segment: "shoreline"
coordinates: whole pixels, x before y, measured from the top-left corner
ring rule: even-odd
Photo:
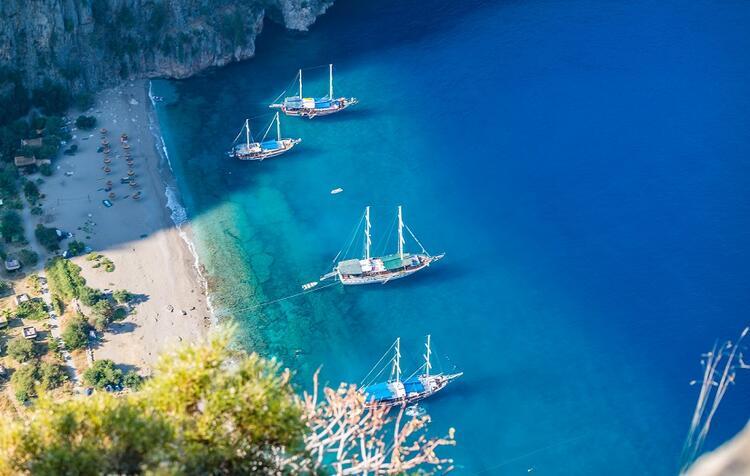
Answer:
[[[145,79],[146,94],[149,100],[147,110],[148,124],[154,140],[154,148],[162,163],[158,168],[164,187],[164,207],[170,211],[170,219],[193,257],[193,269],[202,285],[208,311],[211,318],[211,322],[214,326],[218,324],[215,310],[209,290],[209,284],[206,270],[202,264],[195,243],[194,233],[184,203],[180,198],[181,193],[159,122],[157,107],[154,99],[152,79]]]
[[[88,285],[101,290],[125,289],[137,296],[131,312],[125,319],[113,322],[92,345],[95,360],[109,359],[121,366],[148,375],[159,354],[181,342],[195,342],[204,338],[215,321],[206,279],[193,240],[192,230],[180,198],[180,191],[170,166],[148,80],[137,80],[99,92],[95,107],[84,114],[97,117],[97,127],[89,131],[72,130],[75,137],[70,143],[80,147],[74,156],[61,155],[55,162],[55,172],[41,187],[45,195],[45,216],[39,221],[73,234],[73,239],[85,242],[96,252],[112,260],[115,266],[113,273],[94,268],[84,255],[71,259],[80,267]],[[109,174],[102,165],[104,155],[99,151],[100,128],[105,128],[112,152]],[[120,180],[127,170],[135,171],[135,187]],[[128,149],[119,141],[121,132],[128,135]],[[131,152],[133,157],[126,170],[125,159]],[[111,205],[107,206],[103,200],[109,197]],[[134,199],[135,192],[140,192],[140,198]]]

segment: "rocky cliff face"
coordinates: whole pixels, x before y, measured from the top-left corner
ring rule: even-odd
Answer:
[[[73,92],[96,89],[127,79],[139,77],[160,77],[183,78],[209,67],[222,65],[254,56],[254,39],[260,31],[265,17],[282,22],[290,29],[305,30],[332,4],[334,0],[0,0],[0,84],[4,78],[19,78],[24,87],[30,90],[43,84],[46,80],[61,84]]]

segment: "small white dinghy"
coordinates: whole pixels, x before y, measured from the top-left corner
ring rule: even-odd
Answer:
[[[344,191],[343,188],[334,188],[336,189],[332,189],[330,193],[334,195],[337,194],[338,194]]]
[[[307,283],[302,285],[302,289],[304,290],[308,290],[313,288],[318,285],[318,281],[312,281],[314,282]]]

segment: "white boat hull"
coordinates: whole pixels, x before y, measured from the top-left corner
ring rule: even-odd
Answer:
[[[278,149],[269,150],[265,150],[255,153],[241,153],[235,152],[232,154],[234,158],[245,161],[260,161],[279,156],[289,151],[297,144],[302,141],[299,139],[284,139],[281,141],[282,147]]]
[[[419,265],[389,272],[382,272],[375,274],[356,276],[342,275],[341,273],[337,273],[338,278],[343,285],[355,285],[378,284],[384,284],[390,281],[402,278],[411,275],[428,267],[431,263],[440,259],[445,255],[441,255],[435,256],[428,256],[422,255],[421,263]]]

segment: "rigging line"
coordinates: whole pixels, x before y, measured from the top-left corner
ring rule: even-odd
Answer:
[[[417,368],[412,374],[408,376],[405,380],[408,380],[415,376],[415,375],[423,369],[424,369],[426,364],[423,364]]]
[[[427,251],[408,226],[409,225],[404,224],[404,226],[412,237],[418,243],[421,248],[422,252],[423,252],[429,256],[430,256],[428,251]]]
[[[388,367],[388,365],[383,365],[385,366],[382,366],[379,372],[374,376],[366,383],[363,385],[360,386],[362,387],[367,387],[375,383],[376,381],[380,376]],[[392,363],[394,359],[392,358],[388,363],[388,364]]]
[[[298,72],[288,85],[272,102],[272,104],[274,104],[283,96],[284,96],[296,81],[299,74],[299,72]]]
[[[303,72],[304,71],[308,71],[317,69],[328,68],[329,66],[329,64],[322,64],[320,65],[303,68],[301,68]]]
[[[336,256],[332,261],[335,262],[341,254],[343,250],[345,257],[351,248],[361,225],[365,215],[363,213],[358,223],[355,227],[348,243],[349,243],[347,247],[346,245],[345,252],[343,248]]]
[[[319,287],[314,288],[300,292],[284,297],[276,299],[245,308],[238,311],[240,312],[249,311],[254,309],[283,301],[314,292],[333,286],[338,285],[338,282],[335,282]]]
[[[380,250],[380,254],[383,255],[385,254],[385,250],[388,244],[388,242],[395,226],[397,219],[394,217],[392,221],[387,235],[384,241],[381,240],[376,248]]]
[[[233,144],[237,142],[237,141],[240,137],[241,136],[244,129],[245,128],[243,124],[243,126],[234,140],[233,143]]]
[[[272,120],[270,124],[268,126],[260,142],[263,142],[266,138],[270,130],[274,123],[274,120]]]
[[[396,341],[394,341],[391,346],[387,349],[378,361],[365,376],[360,383],[360,386],[378,366],[389,353],[393,348],[395,345]]]

